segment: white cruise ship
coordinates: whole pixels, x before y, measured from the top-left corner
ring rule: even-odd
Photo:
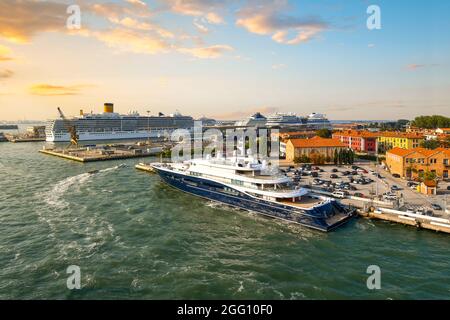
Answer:
[[[268,174],[269,170],[267,164],[251,157],[244,158],[234,156],[230,159],[222,158],[219,153],[216,158],[190,160],[179,163],[152,163],[151,167],[167,184],[180,190],[199,197],[215,201],[270,217],[280,219],[299,224],[322,231],[330,231],[345,223],[355,214],[355,210],[348,208],[334,199],[319,195],[313,194],[307,189],[296,186],[290,177],[277,173]]]
[[[251,127],[262,127],[266,126],[267,120],[265,116],[263,116],[259,111],[248,118],[244,120],[237,121],[235,124],[235,126],[242,127],[240,126]]]
[[[141,116],[136,112],[131,112],[127,115],[123,115],[114,112],[113,104],[109,103],[105,103],[104,108],[104,112],[100,114],[84,113],[80,110],[80,116],[70,119],[70,123],[75,126],[80,141],[111,140],[127,139],[152,138],[161,137],[166,133],[170,133],[174,130],[179,128],[190,129],[194,126],[194,119],[189,116],[184,116],[177,112],[168,116],[161,114],[157,116]],[[62,118],[47,121],[45,132],[46,136],[46,141],[55,142],[61,142],[70,141],[70,135]]]
[[[326,117],[324,114],[315,113],[311,113],[306,119],[307,126],[308,128],[319,129],[331,129],[332,127],[330,122]]]
[[[258,113],[252,116],[247,120],[235,122],[237,126],[258,127],[263,127],[265,126],[271,128],[271,127],[284,128],[295,128],[301,130],[316,130],[326,128],[331,130],[331,124],[325,115],[317,113],[312,113],[306,117],[300,117],[293,113],[282,113],[278,112],[268,116],[267,118],[262,115]]]

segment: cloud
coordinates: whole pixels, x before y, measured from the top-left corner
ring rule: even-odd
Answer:
[[[309,41],[314,38],[319,34],[329,28],[327,23],[316,17],[296,17],[288,15],[282,12],[286,9],[286,1],[275,1],[257,6],[248,7],[241,9],[238,13],[238,18],[235,25],[243,27],[252,33],[263,35],[270,35],[275,42],[284,44],[293,45]]]
[[[411,70],[416,70],[421,68],[432,67],[438,66],[438,64],[410,64],[406,66],[406,69]]]
[[[8,47],[0,45],[0,62],[3,61],[9,61],[14,59],[11,56],[12,51]]]
[[[204,24],[200,23],[196,18],[193,23],[195,27],[196,27],[199,32],[204,33],[208,33],[209,30]]]
[[[285,66],[287,65],[283,64],[279,63],[281,64],[276,64],[272,65],[272,69],[275,70],[281,69],[287,67]]]
[[[12,42],[21,43],[29,42],[32,37],[40,32],[57,31],[64,30],[66,26],[66,20],[68,16],[66,12],[67,4],[60,3],[49,1],[45,2],[29,0],[0,0],[0,37]]]
[[[191,16],[198,17],[203,17],[206,23],[213,24],[224,24],[224,19],[218,12],[223,10],[226,5],[233,1],[227,0],[168,0],[167,3],[171,11],[178,14]]]
[[[0,69],[0,80],[3,79],[11,78],[14,74],[14,72],[8,69]]]
[[[191,55],[197,58],[206,59],[213,59],[221,57],[221,56],[227,52],[235,50],[230,46],[226,45],[214,45],[212,46],[205,47],[187,48],[179,48],[178,50],[179,52]]]
[[[223,17],[219,16],[218,14],[213,12],[208,12],[206,16],[206,20],[211,24],[223,24],[224,22],[224,21]]]
[[[59,85],[43,84],[37,84],[30,86],[29,91],[32,95],[47,96],[69,96],[82,94],[81,93],[82,88],[90,87],[93,85],[86,85],[86,84],[66,86]]]
[[[98,16],[104,17],[108,19],[118,19],[122,17],[129,16],[133,16],[141,18],[146,18],[151,17],[154,13],[150,9],[145,2],[137,0],[126,0],[123,4],[119,3],[112,2],[100,3],[92,3],[92,1],[85,0],[82,3],[82,7],[88,11]]]
[[[122,28],[116,28],[116,29],[101,31],[95,31],[91,34],[110,47],[115,48],[121,51],[128,52],[150,54],[154,54],[166,52],[171,48],[170,44],[157,35],[150,33],[141,33],[133,30]]]

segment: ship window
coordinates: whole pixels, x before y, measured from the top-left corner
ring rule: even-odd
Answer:
[[[241,185],[241,186],[244,185],[244,182],[239,180],[233,179],[231,179],[231,182],[232,184]]]

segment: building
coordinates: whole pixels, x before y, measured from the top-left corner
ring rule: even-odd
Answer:
[[[377,152],[377,142],[378,134],[373,132],[363,131],[348,130],[346,131],[340,131],[333,133],[332,138],[339,140],[354,151],[359,153],[376,154]]]
[[[395,148],[400,148],[407,149],[418,148],[424,140],[424,135],[419,133],[414,133],[396,132],[386,131],[384,132],[378,132],[377,135],[378,153],[384,153],[388,150]]]
[[[440,148],[432,150],[421,148],[404,149],[396,147],[386,152],[386,164],[391,174],[399,174],[402,178],[413,179],[419,177],[422,173],[429,172],[435,173],[437,177],[445,180],[449,179],[450,159],[450,149]]]
[[[286,143],[286,160],[292,161],[303,156],[308,158],[321,157],[325,158],[325,162],[333,162],[335,152],[344,149],[348,149],[347,145],[336,139],[327,139],[316,136],[309,139],[289,139]]]
[[[450,128],[437,128],[435,131],[435,133],[440,134],[446,134],[446,135],[450,134]]]
[[[420,185],[418,191],[426,195],[436,195],[437,193],[437,182],[433,180],[427,180],[423,182]]]

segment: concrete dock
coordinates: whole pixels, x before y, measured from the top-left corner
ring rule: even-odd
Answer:
[[[44,137],[42,138],[10,138],[9,141],[13,143],[30,142],[39,142],[46,141],[46,138]]]
[[[448,219],[429,216],[414,213],[410,213],[391,209],[382,208],[378,208],[373,211],[365,212],[361,210],[359,211],[359,215],[363,217],[387,221],[415,227],[419,229],[425,229],[440,232],[446,233],[450,234],[450,220]]]
[[[67,149],[49,149],[44,147],[43,149],[38,151],[41,153],[80,162],[87,162],[102,161],[124,159],[143,157],[154,156],[160,154],[163,150],[163,146],[154,146],[135,144],[116,144],[114,145],[104,145],[89,147],[83,147]]]

